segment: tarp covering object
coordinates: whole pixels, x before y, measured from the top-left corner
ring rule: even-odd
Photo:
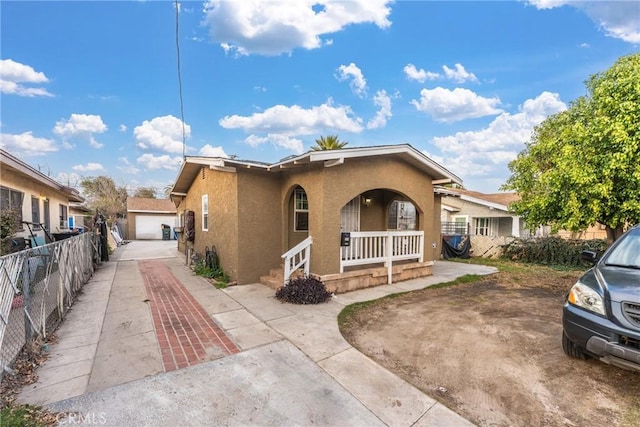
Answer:
[[[442,255],[444,259],[455,258],[459,258],[468,259],[470,256],[471,243],[468,235],[461,236],[459,235],[452,236],[442,236]]]

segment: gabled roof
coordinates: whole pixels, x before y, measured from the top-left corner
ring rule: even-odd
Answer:
[[[3,168],[9,168],[14,170],[18,173],[28,177],[34,181],[44,186],[64,194],[70,202],[84,202],[85,200],[76,189],[63,185],[37,170],[8,152],[0,148],[0,163]]]
[[[322,164],[326,167],[338,166],[351,159],[384,156],[399,158],[428,174],[439,184],[448,183],[463,184],[461,179],[436,162],[408,144],[347,148],[333,150],[309,151],[300,155],[289,156],[273,164],[228,158],[214,157],[186,156],[172,190],[172,195],[185,195],[192,182],[203,166],[222,171],[235,172],[239,169],[245,169],[253,168],[269,173],[277,173],[294,168],[301,168],[313,163]]]
[[[499,193],[484,193],[473,191],[454,188],[446,188],[446,195],[457,197],[459,197],[463,200],[482,205],[488,207],[505,211],[509,211],[508,207],[512,203],[519,200],[519,196],[515,193],[511,192]]]
[[[159,213],[174,214],[177,212],[174,203],[169,199],[158,199],[134,197],[127,197],[127,212],[142,213]]]

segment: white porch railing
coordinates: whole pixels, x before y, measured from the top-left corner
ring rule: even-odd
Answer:
[[[417,259],[419,263],[423,261],[424,236],[424,231],[374,231],[370,232],[350,232],[350,245],[341,248],[340,273],[344,273],[344,267],[357,265],[361,265],[379,263],[384,263],[388,270],[388,283],[392,284],[392,265],[393,261]]]
[[[310,268],[310,257],[311,247],[313,240],[311,236],[310,236],[289,250],[281,256],[283,260],[284,278],[284,284],[285,286],[292,273],[302,267],[304,271],[305,276],[309,276]]]

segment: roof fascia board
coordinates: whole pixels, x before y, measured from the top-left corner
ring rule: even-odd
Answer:
[[[2,149],[1,156],[1,162],[15,169],[19,172],[26,175],[40,183],[50,188],[63,194],[73,201],[83,202],[85,200],[81,196],[73,194],[68,188],[37,170],[31,166]]]

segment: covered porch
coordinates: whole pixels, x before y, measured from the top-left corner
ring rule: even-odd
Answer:
[[[429,229],[432,221],[425,221],[424,208],[403,194],[390,189],[370,189],[354,197],[339,209],[340,227],[334,238],[327,238],[322,244],[331,245],[327,252],[336,257],[333,263],[333,271],[318,272],[313,263],[313,258],[318,255],[315,244],[319,239],[311,233],[306,234],[305,238],[282,255],[283,275],[279,286],[285,284],[290,277],[302,274],[315,276],[324,282],[328,290],[338,293],[430,275],[433,261],[425,261],[425,226]],[[313,215],[309,215],[313,207],[302,188],[296,187],[292,194],[287,211],[292,213],[294,217],[289,223],[303,223],[311,229]],[[299,211],[304,211],[304,219],[296,218]]]

